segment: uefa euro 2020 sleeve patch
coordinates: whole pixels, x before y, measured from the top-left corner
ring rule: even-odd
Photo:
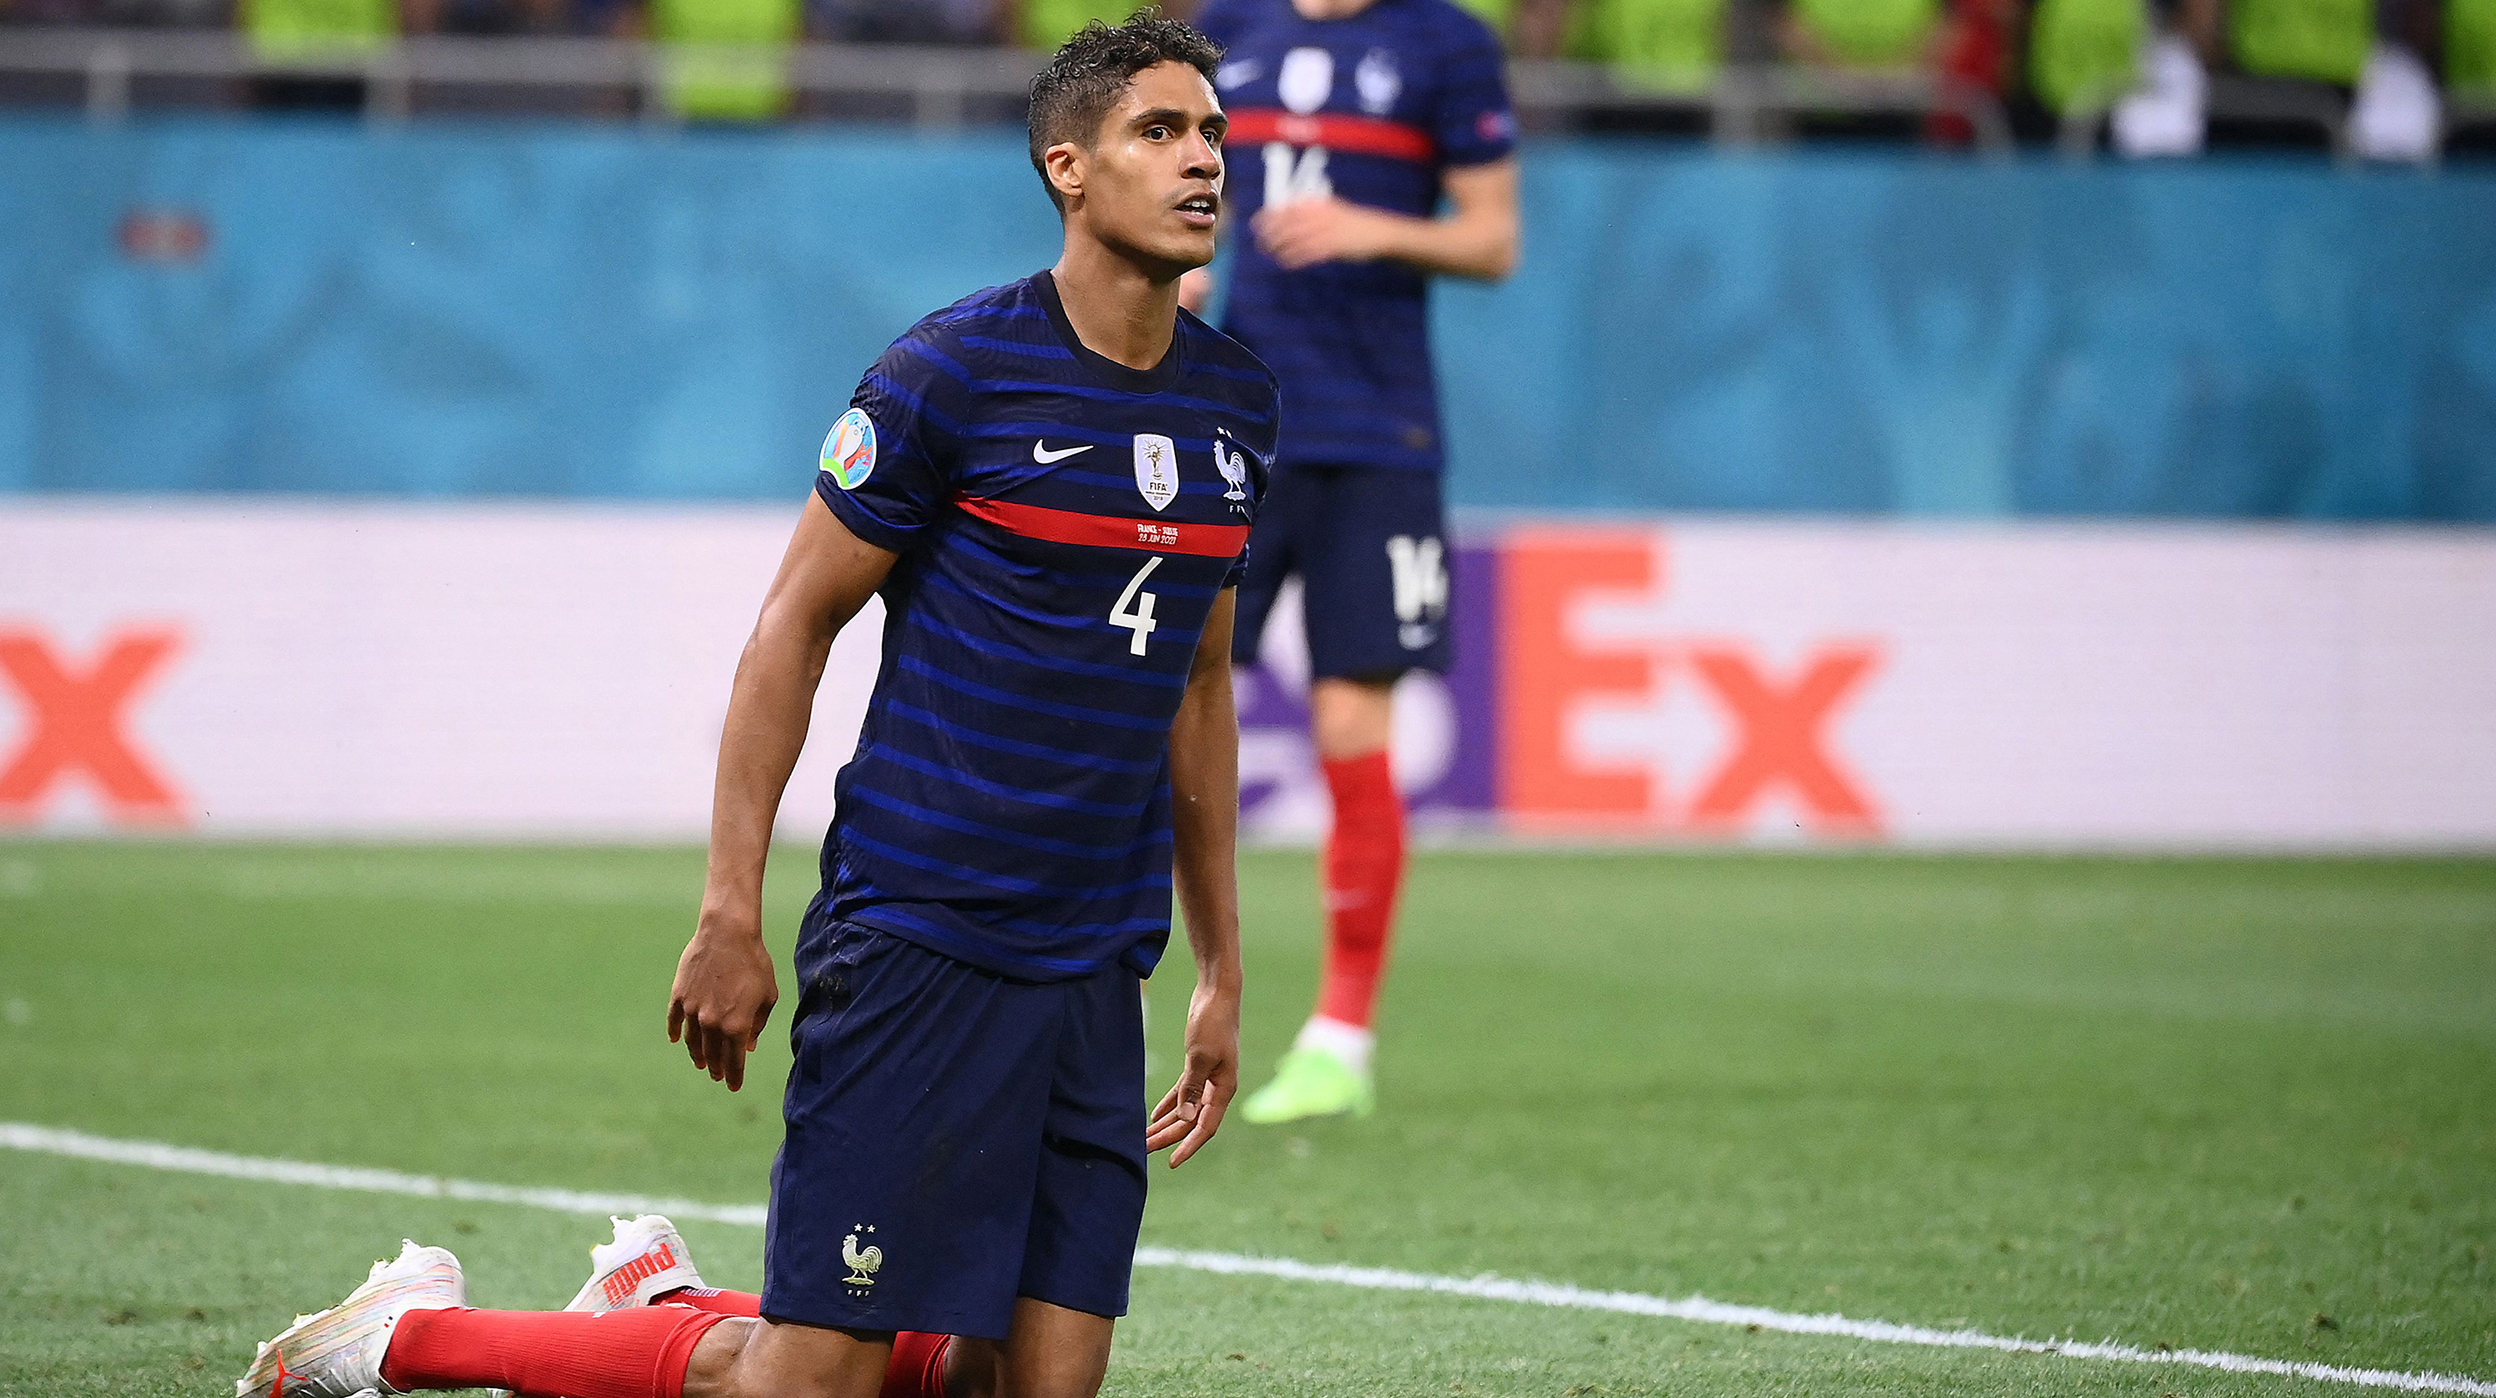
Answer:
[[[867,481],[875,467],[877,451],[876,433],[873,421],[863,408],[852,407],[837,422],[821,446],[820,469],[830,473],[843,490],[854,490]]]

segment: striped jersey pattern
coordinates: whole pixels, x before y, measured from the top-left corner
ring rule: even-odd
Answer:
[[[1172,886],[1168,737],[1206,619],[1221,589],[1235,585],[1271,462],[1279,411],[1274,377],[1246,349],[1182,311],[1171,352],[1154,370],[1135,371],[1084,348],[1069,325],[1048,272],[971,296],[912,327],[868,372],[826,446],[816,493],[859,538],[901,555],[880,592],[886,608],[881,666],[856,753],[838,777],[836,814],[821,857],[829,924],[854,921],[998,973],[1028,980],[1065,980],[1120,963],[1149,974],[1168,940]]]
[[[1513,153],[1515,130],[1497,37],[1479,19],[1447,0],[1379,0],[1348,19],[1303,19],[1288,0],[1207,0],[1194,23],[1227,49],[1215,81],[1231,124],[1225,146],[1225,221],[1244,228],[1260,209],[1328,193],[1347,202],[1414,216],[1432,216],[1440,202],[1445,169],[1494,162]],[[1283,465],[1387,465],[1436,471],[1444,462],[1428,333],[1424,274],[1403,264],[1333,262],[1289,272],[1242,235],[1234,241],[1223,328],[1276,370],[1291,413],[1279,446]]]

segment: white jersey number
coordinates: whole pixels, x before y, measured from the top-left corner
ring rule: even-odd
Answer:
[[[1434,537],[1415,538],[1401,535],[1387,539],[1395,612],[1401,622],[1414,623],[1444,615],[1450,586],[1440,538]]]
[[[1328,197],[1333,191],[1327,172],[1328,152],[1322,147],[1312,147],[1295,152],[1293,145],[1272,141],[1261,148],[1265,174],[1264,206],[1278,208],[1304,200]]]
[[[1112,625],[1132,630],[1131,655],[1142,656],[1146,654],[1147,637],[1157,628],[1154,614],[1157,598],[1155,594],[1138,590],[1163,560],[1163,556],[1152,556],[1130,580],[1114,605],[1108,619]]]

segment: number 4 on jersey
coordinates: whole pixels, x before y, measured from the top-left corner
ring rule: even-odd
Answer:
[[[1130,580],[1114,605],[1108,619],[1112,625],[1132,630],[1131,655],[1142,656],[1146,654],[1147,637],[1157,628],[1154,614],[1157,598],[1155,594],[1138,590],[1164,559],[1158,555],[1150,558]]]

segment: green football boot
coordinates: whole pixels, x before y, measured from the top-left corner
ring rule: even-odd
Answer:
[[[1374,1083],[1370,1074],[1358,1070],[1326,1048],[1305,1045],[1292,1048],[1281,1059],[1274,1078],[1242,1103],[1240,1113],[1251,1124],[1276,1124],[1304,1119],[1347,1114],[1366,1119],[1375,1109]]]

